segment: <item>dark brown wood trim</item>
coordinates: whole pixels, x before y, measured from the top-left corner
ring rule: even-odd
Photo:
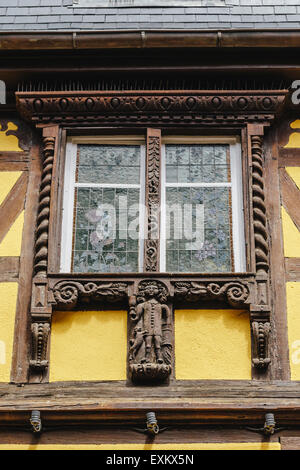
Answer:
[[[53,164],[53,169],[51,185],[50,204],[49,226],[48,247],[48,254],[47,269],[48,273],[53,272],[59,272],[61,237],[61,230],[62,212],[61,212],[63,193],[64,168],[66,144],[66,131],[62,131],[58,126],[54,128],[47,128],[47,132],[52,134],[50,135],[55,138],[55,144]]]
[[[0,161],[0,170],[1,172],[6,171],[28,171],[29,169],[29,163],[27,162],[14,162],[6,161],[8,162],[2,161]]]
[[[300,389],[299,382],[291,382],[277,381],[269,383],[257,381],[173,381],[168,387],[146,386],[132,387],[123,382],[106,382],[100,383],[92,382],[39,384],[37,385],[29,384],[22,387],[0,384],[0,418],[2,426],[27,424],[32,410],[40,410],[45,425],[77,424],[81,426],[91,424],[132,426],[136,427],[138,423],[144,423],[146,411],[155,411],[162,426],[185,425],[188,421],[189,425],[225,425],[242,427],[249,425],[263,427],[266,412],[274,413],[277,425],[283,427],[287,426],[300,427]]]
[[[300,431],[299,433],[299,437],[285,437],[285,436],[280,438],[281,450],[285,450],[283,451],[290,450],[300,450]]]
[[[0,257],[0,282],[17,281],[18,279],[19,274],[19,270],[20,258],[15,256],[10,256],[12,257],[7,256],[9,257]]]
[[[287,167],[300,166],[300,149],[294,148],[279,148],[279,152],[278,163],[279,168]]]
[[[40,147],[38,142],[34,142],[31,151],[31,158],[26,200],[25,205],[25,213],[22,243],[20,261],[19,285],[14,336],[14,343],[12,359],[11,381],[17,383],[25,383],[28,379],[28,373],[30,346],[29,321],[28,316],[30,303],[32,278],[35,231],[36,221],[36,216],[38,204],[38,193],[41,175],[40,152]]]
[[[30,156],[28,152],[21,151],[17,152],[11,151],[0,151],[0,161],[3,162],[29,162],[30,158]]]
[[[299,231],[300,231],[300,213],[299,209],[300,205],[300,191],[293,180],[288,174],[284,168],[279,169],[281,187],[282,203],[284,207],[293,221]]]
[[[286,282],[300,282],[300,258],[285,258]]]
[[[281,211],[280,190],[278,168],[278,150],[277,133],[272,130],[265,139],[265,172],[266,194],[266,202],[268,214],[268,230],[270,234],[270,251],[271,297],[272,307],[270,344],[271,360],[269,375],[269,379],[286,380],[290,380],[289,348],[287,332],[286,291],[283,240],[281,217]]]
[[[181,427],[166,426],[164,430],[153,438],[146,433],[138,432],[134,428],[141,429],[145,429],[145,419],[139,419],[134,426],[134,422],[129,426],[122,426],[122,424],[115,426],[94,425],[77,427],[75,426],[45,426],[41,435],[37,436],[30,432],[24,430],[26,423],[18,429],[10,429],[7,425],[5,430],[0,428],[0,441],[2,445],[8,444],[47,445],[72,445],[115,444],[117,445],[130,443],[143,444],[169,444],[198,443],[249,443],[278,442],[280,434],[276,434],[270,437],[266,437],[260,433],[256,433],[243,429],[211,428],[183,424]]]
[[[148,272],[159,271],[160,269],[160,202],[161,192],[161,129],[147,129],[146,161],[145,204],[147,213],[146,217],[145,228],[144,266],[144,271]]]
[[[26,191],[27,187],[28,174],[24,171],[0,206],[0,243],[4,238],[12,225],[16,219],[20,214],[24,208]]]

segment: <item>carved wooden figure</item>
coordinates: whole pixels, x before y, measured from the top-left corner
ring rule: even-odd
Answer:
[[[171,311],[166,302],[168,293],[167,289],[161,281],[150,280],[140,282],[135,304],[134,299],[131,299],[130,306],[130,319],[134,326],[130,340],[129,357],[131,378],[135,381],[144,381],[148,378],[152,380],[164,380],[171,374],[172,328]]]

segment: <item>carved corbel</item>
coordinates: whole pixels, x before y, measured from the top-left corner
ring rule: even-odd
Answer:
[[[269,355],[269,344],[270,324],[267,320],[266,322],[260,321],[252,321],[253,350],[253,359],[252,361],[254,366],[259,369],[266,369],[271,361]]]
[[[31,324],[32,348],[32,357],[30,361],[30,367],[38,373],[42,373],[48,366],[47,351],[48,353],[48,340],[50,332],[50,323],[46,322],[35,322]]]
[[[173,324],[172,313],[168,302],[169,290],[163,282],[158,280],[143,280],[138,285],[138,289],[136,295],[130,297],[129,302],[130,306],[129,310],[130,324],[129,347],[129,374],[133,382],[161,382],[166,380],[170,375],[172,371],[173,353]]]

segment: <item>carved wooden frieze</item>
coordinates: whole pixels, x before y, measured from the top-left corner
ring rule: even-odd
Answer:
[[[251,304],[251,290],[249,282],[236,280],[236,281],[227,282],[195,281],[174,281],[174,297],[180,301],[191,302],[199,302],[202,300],[216,300],[225,301],[230,305],[234,307],[242,307]]]
[[[52,289],[52,300],[53,306],[57,309],[62,309],[69,310],[74,308],[77,304],[79,300],[85,302],[91,299],[101,302],[110,303],[116,303],[126,299],[127,302],[128,294],[128,282],[122,282],[87,281],[64,280],[56,283]]]
[[[139,283],[136,295],[130,298],[130,306],[129,313],[131,325],[129,343],[129,372],[131,377],[134,382],[146,382],[150,380],[154,382],[160,382],[166,380],[172,371],[173,339],[172,341],[173,329],[172,313],[168,301],[169,292],[167,287],[162,281],[156,280],[144,280]]]
[[[265,122],[272,121],[274,117],[279,111],[287,94],[287,90],[263,91],[246,91],[224,90],[220,91],[200,90],[187,92],[179,91],[162,92],[156,91],[124,92],[101,91],[23,92],[16,93],[18,109],[24,118],[34,122],[53,123],[83,126],[87,125],[108,123],[112,124],[122,123],[127,125],[132,122],[135,126],[139,124],[148,125],[158,124],[177,123],[181,125],[196,123],[206,125],[217,125],[226,123],[237,126],[249,122]]]

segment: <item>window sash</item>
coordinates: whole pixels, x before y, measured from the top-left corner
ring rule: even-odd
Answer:
[[[162,183],[161,190],[161,214],[160,255],[160,272],[166,272],[166,255],[167,251],[166,228],[166,188],[215,188],[225,187],[230,188],[231,192],[232,229],[233,254],[234,260],[234,272],[246,272],[246,266],[245,240],[244,227],[244,213],[242,177],[241,146],[235,137],[224,138],[220,137],[197,137],[181,136],[163,138],[163,145],[162,143],[161,155],[162,162],[161,167],[161,179]],[[175,144],[181,145],[197,144],[229,144],[231,181],[230,182],[200,183],[170,183],[166,182],[166,144]]]
[[[139,238],[138,261],[138,272],[143,272],[144,250],[144,225],[145,213],[144,209],[145,193],[145,141],[138,137],[116,136],[113,137],[105,136],[103,138],[93,137],[76,137],[72,138],[67,141],[66,150],[63,205],[62,231],[60,267],[60,272],[65,273],[72,272],[73,240],[74,235],[73,231],[75,211],[74,205],[76,188],[90,188],[139,189],[140,193],[139,201],[140,205],[139,222]],[[139,145],[141,158],[140,163],[140,184],[98,183],[80,183],[76,182],[76,176],[77,154],[79,144],[96,144],[127,145]]]

